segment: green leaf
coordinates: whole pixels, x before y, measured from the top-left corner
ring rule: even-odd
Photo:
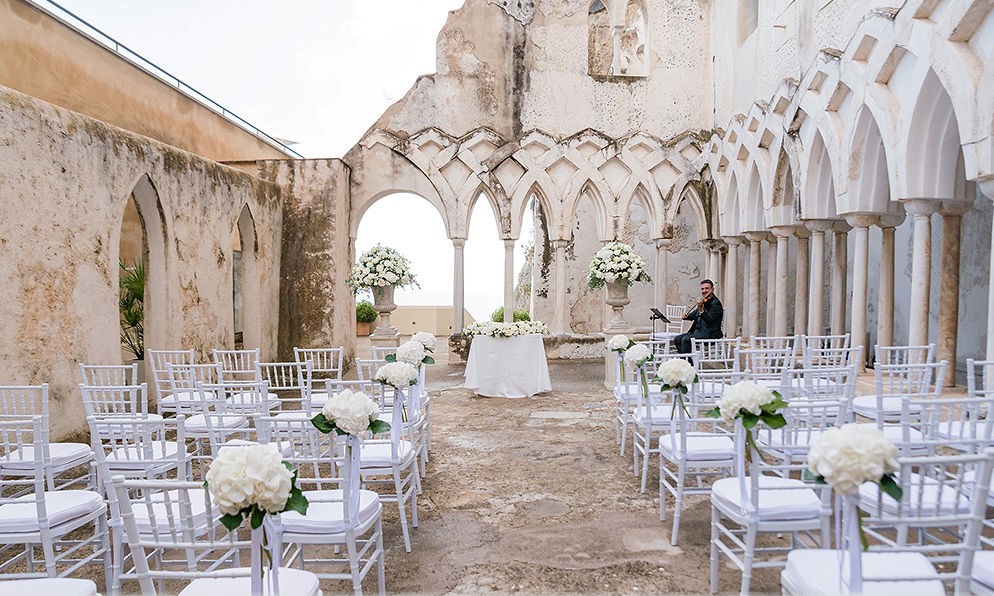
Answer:
[[[295,511],[302,515],[306,515],[309,504],[307,499],[298,487],[294,486],[291,490],[289,497],[286,503],[284,511]]]
[[[203,483],[203,488],[207,489],[209,488],[208,483],[206,480]]]
[[[743,426],[747,429],[752,429],[760,421],[760,417],[756,415],[749,412],[741,412],[741,417],[743,421]]]
[[[720,407],[715,407],[707,412],[703,415],[708,418],[720,418],[721,416]]]
[[[881,479],[879,484],[882,491],[891,497],[896,501],[900,501],[903,495],[903,491],[900,485],[896,481],[893,474],[885,474]]]
[[[220,520],[223,526],[230,531],[234,531],[242,524],[243,518],[241,512],[236,514],[226,514],[221,516]]]
[[[321,432],[325,434],[331,433],[335,429],[335,425],[325,417],[323,413],[319,413],[311,419],[312,424]]]
[[[434,364],[436,363],[433,357],[429,356],[426,355],[424,359],[422,361],[423,364]]]
[[[391,428],[390,424],[383,420],[378,419],[371,422],[369,426],[369,430],[375,434],[380,434],[388,432]]]
[[[778,414],[765,414],[761,416],[762,420],[769,428],[773,429],[777,429],[785,426],[787,422],[782,414],[776,413]]]
[[[681,394],[686,395],[688,392],[688,388],[684,385],[678,385],[677,389],[678,389]]]
[[[693,378],[693,383],[698,383],[699,381],[699,375],[695,375],[694,380]]]
[[[251,506],[250,521],[250,525],[253,530],[259,528],[262,524],[266,513],[255,505]]]
[[[817,484],[827,484],[827,483],[823,475],[817,475],[810,471],[809,469],[805,468],[802,472],[802,480],[806,482],[813,482]]]
[[[387,362],[396,362],[397,358],[395,354],[387,354],[383,359]]]

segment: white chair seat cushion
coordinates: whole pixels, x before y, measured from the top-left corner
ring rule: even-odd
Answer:
[[[972,421],[943,421],[938,423],[935,428],[935,436],[938,438],[952,441],[955,446],[955,440],[959,439],[972,441],[982,437],[985,431],[986,419],[981,419]]]
[[[312,390],[311,395],[311,410],[318,410],[322,409],[327,402],[329,398],[327,392],[323,390],[319,391],[315,390]]]
[[[92,580],[73,578],[32,578],[26,579],[0,581],[0,596],[23,596],[29,594],[36,594],[40,596],[50,595],[67,596],[97,596],[96,584]]]
[[[903,491],[913,511],[921,511],[921,515],[948,515],[956,511],[963,513],[968,512],[970,508],[968,496],[958,492],[954,486],[946,484],[941,487],[941,494],[939,484],[931,478],[925,478],[924,483],[918,474],[912,474],[909,485],[903,487]],[[859,486],[860,509],[878,516],[878,497],[882,494],[877,484],[867,482]],[[898,510],[898,502],[888,495],[884,494],[879,498],[884,513],[896,515]]]
[[[251,593],[251,568],[243,568],[233,571],[244,572],[245,577],[220,577],[216,578],[210,577],[196,579],[191,582],[180,592],[178,596],[243,596]],[[281,567],[278,574],[280,589],[280,593],[286,595],[315,596],[320,594],[319,579],[314,573],[307,571],[293,568]]]
[[[342,533],[346,530],[343,512],[343,491],[337,490],[303,491],[304,496],[309,500],[307,515],[303,516],[294,511],[284,512],[281,517],[284,532],[314,534],[331,534]],[[353,525],[361,526],[379,511],[379,498],[377,493],[369,490],[360,490],[358,513]]]
[[[810,446],[820,435],[825,430],[820,428],[815,428],[788,433],[786,437],[783,428],[779,429],[770,429],[762,428],[755,436],[756,441],[759,445],[771,447],[784,446],[786,440],[790,440],[792,444],[799,446],[807,445]]]
[[[729,460],[733,458],[735,452],[733,440],[727,435],[703,435],[689,434],[686,439],[686,453],[683,452],[679,434],[671,436],[667,435],[660,438],[659,445],[661,451],[668,459],[684,459],[692,461],[704,461]]]
[[[298,420],[305,419],[309,420],[314,417],[314,413],[311,411],[293,410],[291,411],[286,411],[276,414],[273,418],[285,420]]]
[[[248,426],[248,418],[240,416],[215,416],[211,418],[211,428],[228,429],[242,428]],[[199,414],[185,418],[183,427],[187,433],[205,433],[208,431],[207,420],[204,414]]]
[[[180,523],[181,516],[180,491],[173,490],[165,494],[160,493],[151,495],[148,500],[153,503],[149,506],[144,500],[134,501],[133,510],[136,524],[140,533],[150,535],[155,527],[160,533],[168,533],[173,525]],[[197,492],[191,492],[190,512],[192,516],[194,528],[206,528],[206,504]],[[171,509],[174,524],[170,524],[169,513]]]
[[[369,467],[389,467],[393,463],[391,451],[391,445],[389,441],[383,442],[368,442],[363,444],[360,449],[361,466],[364,468]],[[413,453],[412,448],[412,444],[408,441],[399,441],[397,450],[398,456],[398,462],[404,461]]]
[[[802,481],[763,475],[759,478],[760,493],[758,503],[758,516],[761,521],[800,520],[819,517],[821,502],[814,490],[806,487]],[[730,510],[737,511],[741,510],[742,502],[739,479],[733,477],[717,480],[712,487],[712,500],[721,503]],[[750,479],[746,478],[746,498],[751,495]]]
[[[111,469],[136,469],[146,467],[145,450],[136,446],[125,447],[119,447],[106,455],[106,462]],[[150,445],[151,459],[160,461],[164,459],[176,457],[179,447],[175,441],[155,441]]]
[[[49,525],[53,527],[88,515],[105,507],[102,497],[94,491],[76,490],[47,491],[44,495]],[[24,503],[8,503],[0,506],[0,531],[7,533],[24,533],[39,531],[38,513],[34,493],[17,498]]]
[[[868,552],[862,554],[863,595],[943,595],[945,592],[942,581],[870,581],[874,578],[897,577],[921,579],[938,577],[934,567],[923,554],[912,552],[895,553],[885,552]],[[840,586],[840,579],[849,582],[849,571],[848,554],[840,551],[827,549],[796,549],[788,553],[787,563],[781,575],[781,585],[792,594],[815,595],[833,595],[849,592],[844,586]]]
[[[49,443],[50,464],[54,467],[72,466],[84,463],[92,459],[95,455],[89,445],[77,443]],[[0,468],[23,470],[34,470],[35,452],[33,447],[27,447],[15,450],[0,458]]]
[[[664,426],[668,428],[673,411],[672,405],[666,404],[664,405],[654,406],[648,411],[652,418],[652,426],[657,427]],[[644,409],[636,409],[632,414],[632,419],[637,425],[642,426],[646,425],[649,421]]]
[[[189,389],[191,390],[180,390],[161,397],[159,401],[160,406],[176,406],[180,404],[188,405],[193,404],[198,404],[204,402],[204,397],[199,390]],[[204,391],[208,399],[214,399],[213,393]]]
[[[616,385],[613,391],[616,400],[624,402],[633,402],[637,400],[641,394],[641,383],[628,382],[622,385]],[[662,391],[660,383],[648,383],[648,390],[650,395],[659,395]]]
[[[233,438],[227,440],[224,444],[219,447],[219,451],[230,447],[232,448],[258,444],[254,441],[237,438]],[[296,453],[292,444],[288,443],[284,443],[280,453],[286,458],[293,457]]]
[[[852,409],[854,413],[867,418],[875,418],[878,410],[876,395],[862,395],[854,398],[852,402]],[[885,417],[892,418],[900,416],[902,412],[902,398],[897,396],[891,396],[882,398],[882,410],[881,415]],[[917,404],[909,404],[909,412],[913,413],[917,413],[921,412],[921,407]]]
[[[990,588],[994,589],[994,550],[979,550],[975,553],[971,575],[974,580]]]
[[[256,397],[246,391],[241,393],[235,393],[225,401],[232,408],[236,410],[243,408],[255,408],[253,401]],[[280,409],[280,402],[278,396],[273,393],[267,393],[265,400],[269,410]]]

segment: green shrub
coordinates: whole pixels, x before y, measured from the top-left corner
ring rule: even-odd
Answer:
[[[376,320],[378,314],[374,309],[372,303],[366,300],[362,300],[356,304],[356,321],[362,323],[371,323]]]
[[[528,310],[514,310],[513,321],[530,321],[530,316]],[[502,305],[494,311],[491,316],[491,320],[495,322],[502,322],[504,319],[504,309]]]

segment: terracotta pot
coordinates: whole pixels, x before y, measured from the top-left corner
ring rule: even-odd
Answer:
[[[371,329],[371,323],[367,322],[356,322],[356,336],[369,336]]]

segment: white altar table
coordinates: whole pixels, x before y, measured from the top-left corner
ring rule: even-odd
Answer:
[[[507,338],[496,338],[482,335],[473,337],[465,374],[465,387],[473,390],[479,395],[487,397],[527,397],[552,389],[542,335],[532,334]]]

